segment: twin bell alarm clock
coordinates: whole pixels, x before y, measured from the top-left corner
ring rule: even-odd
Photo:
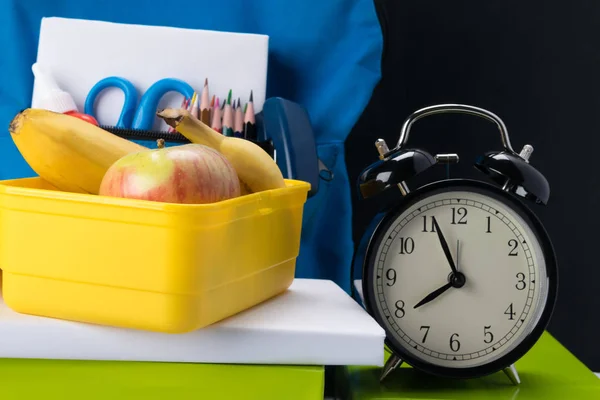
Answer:
[[[526,144],[519,153],[513,151],[505,125],[499,117],[484,109],[462,104],[442,104],[421,109],[409,116],[403,124],[397,145],[391,151],[381,138],[375,142],[380,159],[364,170],[359,178],[358,189],[363,198],[375,196],[387,190],[397,190],[401,195],[399,201],[375,217],[354,254],[353,270],[361,269],[362,277],[353,283],[366,309],[385,330],[387,346],[391,354],[382,371],[381,381],[404,362],[421,371],[449,378],[473,378],[504,371],[514,384],[521,382],[513,364],[530,350],[546,328],[554,307],[557,290],[557,261],[550,238],[539,219],[529,208],[530,204],[546,205],[550,192],[547,180],[529,161],[534,148]],[[411,188],[414,177],[436,164],[459,162],[458,154],[432,155],[425,150],[407,147],[411,127],[418,119],[442,113],[460,113],[481,117],[495,123],[499,130],[503,149],[487,153],[475,160],[475,168],[482,173],[482,180],[446,179]]]

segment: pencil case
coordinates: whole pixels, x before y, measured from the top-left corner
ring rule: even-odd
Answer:
[[[302,118],[302,108],[284,99],[268,99],[258,121],[260,142],[271,142],[278,165],[285,165],[286,187],[252,194],[212,204],[190,205],[153,202],[61,192],[38,177],[0,181],[0,264],[3,270],[3,296],[7,305],[16,312],[95,324],[168,333],[184,333],[204,327],[254,306],[286,290],[294,279],[296,259],[299,253],[303,212],[312,181],[318,180],[318,161],[309,141],[295,137],[299,132],[293,118]],[[114,130],[116,134],[150,145],[156,140],[153,132],[121,132]],[[167,142],[172,145],[186,141],[175,134],[157,133],[163,137],[172,135]],[[307,159],[313,159],[314,165],[305,165]]]
[[[311,184],[308,197],[312,197],[318,192],[320,179],[327,179],[330,173],[326,166],[318,159],[315,140],[309,116],[305,109],[297,103],[278,97],[272,97],[265,101],[262,111],[256,114],[257,139],[252,141],[262,148],[275,160],[286,179],[302,180]],[[129,129],[112,126],[100,126],[104,129],[116,135],[151,148],[156,147],[156,140],[164,138],[166,146],[189,143],[188,139],[179,133],[173,133],[149,130]]]

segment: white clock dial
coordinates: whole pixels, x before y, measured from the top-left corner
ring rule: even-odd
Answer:
[[[392,222],[375,252],[375,263],[370,282],[374,282],[375,304],[388,329],[399,344],[415,357],[431,364],[457,368],[473,367],[491,362],[505,354],[520,343],[535,326],[543,310],[547,294],[545,265],[540,244],[532,230],[519,214],[494,198],[469,190],[460,190],[433,194],[415,203]],[[455,286],[441,289],[449,283],[449,277],[453,272],[435,229],[434,218],[440,228],[446,242],[451,258],[460,274],[464,274],[464,282],[454,280]],[[438,297],[415,308],[417,304],[430,298],[438,289],[443,292]]]

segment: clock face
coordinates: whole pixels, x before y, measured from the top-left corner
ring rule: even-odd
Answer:
[[[453,190],[435,191],[419,200],[399,214],[380,232],[382,238],[371,254],[373,267],[369,270],[372,294],[371,302],[393,343],[414,359],[440,367],[461,368],[475,367],[491,363],[517,347],[537,325],[544,310],[548,294],[547,272],[542,246],[523,212],[518,212],[497,196],[478,190],[463,187]]]

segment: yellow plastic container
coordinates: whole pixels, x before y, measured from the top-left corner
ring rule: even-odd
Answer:
[[[90,323],[170,333],[183,333],[201,328],[251,307],[286,290],[294,279],[296,258],[299,252],[303,209],[310,185],[304,181],[286,180],[287,187],[253,194],[212,204],[184,205],[61,192],[39,178],[0,181],[0,267],[3,271],[3,297],[8,306],[17,312]]]

